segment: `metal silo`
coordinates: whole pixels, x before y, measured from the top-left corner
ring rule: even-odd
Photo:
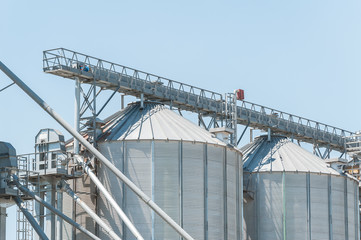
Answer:
[[[98,145],[101,152],[117,167],[178,223],[195,239],[241,239],[241,226],[242,222],[241,213],[243,198],[240,189],[242,185],[242,156],[239,151],[216,138],[207,131],[197,126],[159,103],[145,102],[143,106],[139,103],[130,104],[127,108],[106,119],[102,134],[99,138]],[[178,234],[153,212],[115,177],[111,171],[101,165],[98,168],[98,176],[145,239],[159,240],[164,239],[174,240],[180,238]],[[98,198],[98,212],[123,239],[134,239],[131,233],[122,223],[115,212],[108,204],[104,197],[101,193]],[[100,231],[98,236],[107,240],[107,235]]]
[[[358,216],[359,212],[358,201],[358,184],[356,180],[333,169],[321,159],[303,149],[286,138],[279,136],[272,136],[270,140],[265,136],[261,136],[253,142],[242,148],[244,155],[244,226],[243,231],[244,239],[260,240],[264,239],[271,240],[290,239],[294,240],[317,239],[350,239],[354,240],[359,239],[359,227]]]

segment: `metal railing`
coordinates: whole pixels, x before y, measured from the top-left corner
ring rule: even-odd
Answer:
[[[196,95],[202,98],[206,98],[218,101],[222,101],[222,94],[211,91],[180,82],[149,73],[133,68],[114,63],[104,60],[80,53],[63,48],[55,48],[57,49],[48,50],[43,52],[43,69],[45,72],[59,69],[65,66],[71,68],[80,67],[83,63],[83,66],[87,66],[89,70],[79,69],[82,70],[83,74],[87,74],[87,73],[96,75],[97,72],[106,72],[105,78],[111,78],[112,74],[120,76],[126,76],[132,79],[132,81],[139,80],[144,80],[143,86],[146,83],[151,83],[157,85],[161,85],[165,87],[169,90],[176,90]]]
[[[159,76],[80,53],[62,48],[55,49],[44,51],[43,66],[43,71],[68,78],[72,78],[79,77],[84,82],[95,83],[104,88],[111,89],[131,95],[138,96],[142,93],[149,99],[159,100],[161,101],[183,109],[207,114],[227,119],[232,115],[225,116],[225,113],[231,114],[231,111],[225,111],[226,104],[224,99],[221,94],[165,78]],[[274,133],[279,133],[303,141],[322,146],[327,146],[342,152],[345,151],[345,137],[352,136],[353,132],[349,131],[305,118],[292,114],[287,113],[271,108],[245,101],[241,101],[241,105],[237,107],[237,123],[264,130],[271,128]]]

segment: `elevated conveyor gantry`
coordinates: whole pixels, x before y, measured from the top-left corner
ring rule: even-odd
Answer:
[[[95,84],[104,89],[110,89],[119,92],[138,97],[142,95],[149,100],[153,100],[160,101],[181,109],[212,116],[221,119],[230,117],[225,110],[226,104],[225,100],[221,94],[165,78],[135,69],[62,48],[43,51],[43,68],[44,72],[72,79],[79,78],[84,83]],[[273,133],[280,134],[305,142],[333,149],[341,152],[345,152],[346,138],[354,133],[349,131],[281,111],[245,101],[241,101],[236,113],[237,119],[237,123],[258,129],[265,130],[271,129]]]

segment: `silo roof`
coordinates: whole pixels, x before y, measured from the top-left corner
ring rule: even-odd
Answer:
[[[270,141],[268,141],[267,136],[262,136],[255,139],[255,141],[241,148],[244,157],[243,160],[243,167],[246,172],[307,172],[325,174],[341,175],[340,173],[332,168],[320,158],[314,155],[291,141],[285,137],[281,136],[272,136]]]
[[[144,102],[144,107],[142,110],[139,102],[129,104],[127,108],[114,114],[106,119],[105,120],[105,124],[102,128],[104,132],[99,136],[98,141],[133,140],[171,140],[196,142],[200,142],[224,146],[227,144],[218,139],[212,134],[206,130],[200,127],[159,103],[153,102]]]

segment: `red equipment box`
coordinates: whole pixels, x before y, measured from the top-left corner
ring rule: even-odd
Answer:
[[[237,88],[236,93],[237,100],[242,100],[240,101],[244,100],[244,90],[240,89],[238,89]]]

